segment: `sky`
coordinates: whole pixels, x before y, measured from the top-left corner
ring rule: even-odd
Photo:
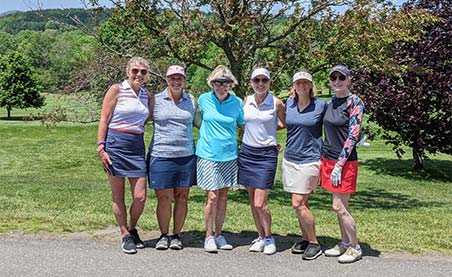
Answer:
[[[83,3],[87,4],[88,7],[91,7],[88,0],[0,0],[0,13],[12,10],[26,11],[40,9],[50,9],[79,8],[83,8],[85,7]],[[113,3],[109,0],[100,0],[99,3],[103,6],[111,7]],[[395,4],[400,4],[406,0],[394,0]]]
[[[27,11],[39,9],[54,9],[77,8],[84,8],[84,3],[89,7],[91,7],[88,0],[0,0],[0,13],[12,10]],[[111,1],[107,0],[102,0],[98,2],[103,6],[112,6]]]

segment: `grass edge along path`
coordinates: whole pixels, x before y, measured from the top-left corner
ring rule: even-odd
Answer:
[[[27,233],[49,232],[62,234],[87,231],[92,232],[116,225],[110,206],[111,196],[106,178],[100,167],[95,149],[96,125],[64,124],[50,130],[32,122],[6,124],[0,120],[0,232],[17,231]],[[359,168],[358,193],[351,198],[351,210],[357,222],[358,238],[365,251],[399,251],[415,253],[426,253],[434,251],[452,255],[452,171],[452,157],[445,155],[438,155],[426,163],[427,171],[420,174],[412,173],[409,159],[398,160],[382,140],[371,141],[371,147],[359,149],[360,168]],[[298,223],[290,201],[290,195],[282,190],[280,167],[278,169],[275,186],[269,197],[269,203],[273,218],[273,233],[283,238],[287,236],[289,242],[299,235]],[[323,245],[332,246],[340,238],[336,217],[331,210],[331,195],[318,187],[317,193],[311,196],[310,205],[316,219],[316,229],[319,240]],[[246,192],[238,191],[229,194],[228,210],[224,227],[225,231],[240,237],[253,238],[256,234]],[[205,193],[196,187],[190,193],[189,211],[184,231],[193,235],[194,239],[201,239],[204,230],[203,213]],[[158,230],[155,214],[156,201],[154,192],[150,190],[145,210],[138,227],[148,232]],[[278,132],[278,140],[283,143],[285,139],[285,131]],[[146,144],[150,142],[150,127],[147,127]]]

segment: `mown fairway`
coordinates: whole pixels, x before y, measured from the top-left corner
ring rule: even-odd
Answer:
[[[7,120],[3,118],[0,123],[0,232],[20,230],[27,233],[52,232],[60,233],[97,230],[116,225],[110,207],[110,192],[106,178],[100,166],[95,149],[97,124],[58,124],[56,128],[46,128],[37,121],[27,122],[16,120]],[[425,163],[427,170],[419,174],[412,173],[410,155],[399,161],[392,152],[390,146],[386,146],[382,140],[371,141],[371,148],[359,148],[360,168],[357,194],[352,197],[351,208],[357,222],[359,240],[366,251],[396,251],[421,252],[438,251],[452,254],[452,156],[438,155]],[[270,207],[273,217],[273,230],[276,235],[299,236],[299,229],[295,214],[291,207],[290,195],[283,191],[278,170],[275,190],[270,193]],[[331,195],[319,188],[316,194],[311,197],[310,205],[316,217],[317,233],[322,244],[333,245],[340,236],[336,218],[331,209]],[[224,231],[238,233],[244,236],[255,237],[255,230],[248,204],[248,198],[245,191],[230,192]],[[195,186],[190,195],[189,212],[184,231],[192,231],[197,236],[201,236],[203,229],[203,210],[205,198],[204,193]],[[149,191],[145,212],[138,226],[145,230],[158,230],[155,214],[156,201],[154,191]],[[285,131],[279,133],[279,140],[284,145],[285,135]],[[150,125],[147,130],[146,143],[150,141]]]

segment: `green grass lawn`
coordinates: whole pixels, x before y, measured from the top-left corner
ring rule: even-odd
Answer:
[[[89,232],[115,225],[110,203],[111,197],[108,183],[99,163],[95,149],[97,124],[60,124],[55,128],[46,128],[36,121],[30,122],[0,120],[0,232],[19,230],[26,233],[47,232],[63,233],[85,231]],[[351,198],[351,209],[357,223],[358,237],[362,246],[370,251],[405,251],[416,253],[435,251],[452,254],[452,157],[438,154],[425,163],[427,170],[421,173],[412,172],[410,156],[399,161],[392,152],[390,146],[386,146],[382,140],[371,141],[371,147],[359,149],[360,164],[358,186],[358,193]],[[273,218],[273,233],[283,236],[299,236],[299,227],[291,204],[290,195],[282,190],[281,173],[278,169],[275,188],[269,195],[269,203]],[[316,228],[320,243],[332,246],[340,236],[336,217],[331,210],[331,194],[319,188],[316,194],[311,197],[310,206],[316,218]],[[255,236],[255,230],[248,203],[248,198],[245,191],[236,191],[229,194],[228,210],[224,227],[226,232],[232,232],[251,237]],[[191,190],[188,217],[183,231],[204,232],[203,211],[205,200],[204,192],[195,187]],[[156,201],[154,192],[150,190],[144,214],[139,223],[139,227],[145,230],[158,230],[155,214]],[[284,142],[285,130],[278,134],[279,141]],[[147,127],[146,143],[150,142],[150,127]]]

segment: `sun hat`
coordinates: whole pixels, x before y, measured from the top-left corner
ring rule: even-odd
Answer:
[[[172,65],[168,67],[167,71],[166,76],[170,76],[172,75],[179,74],[185,77],[186,77],[185,73],[184,68],[178,65]]]
[[[310,73],[302,71],[298,72],[293,75],[293,79],[292,83],[296,83],[295,82],[302,79],[307,80],[311,82],[313,81],[312,76]]]
[[[342,65],[335,65],[330,71],[328,76],[331,76],[334,72],[338,72],[345,76],[350,76],[351,74],[351,72],[346,66]]]
[[[254,70],[251,75],[251,79],[253,79],[258,76],[261,75],[265,76],[268,79],[270,79],[270,73],[267,69],[263,68],[258,68]]]

